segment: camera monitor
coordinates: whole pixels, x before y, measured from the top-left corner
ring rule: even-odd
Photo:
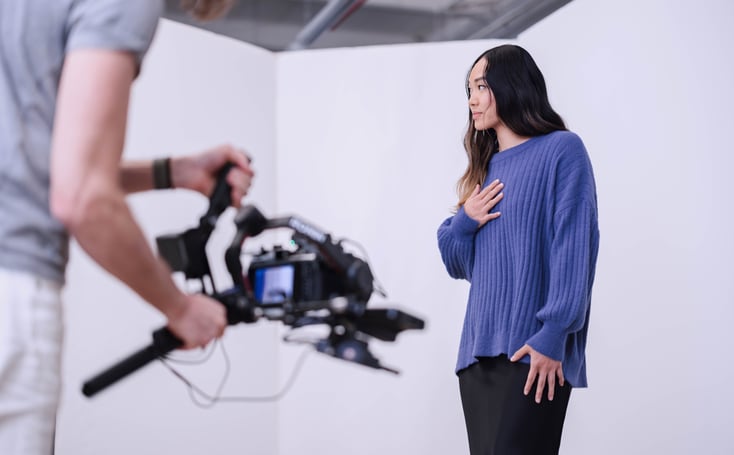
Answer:
[[[279,304],[293,299],[295,269],[293,264],[286,264],[275,266],[255,269],[253,275],[254,279],[252,284],[254,296],[257,301],[264,305]]]

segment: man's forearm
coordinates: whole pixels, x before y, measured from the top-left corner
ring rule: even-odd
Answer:
[[[90,257],[106,270],[126,284],[145,300],[153,305],[169,317],[174,316],[184,309],[184,297],[170,278],[170,270],[155,255],[133,217],[124,199],[124,195],[120,192],[108,191],[90,201],[84,201],[83,214],[68,227],[71,234]]]

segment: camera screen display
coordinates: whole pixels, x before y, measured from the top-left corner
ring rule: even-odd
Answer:
[[[255,299],[262,304],[278,304],[292,299],[294,290],[295,267],[291,264],[277,266],[265,267],[255,270],[254,277],[254,291]]]

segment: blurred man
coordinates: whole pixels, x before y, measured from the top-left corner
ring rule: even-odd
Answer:
[[[222,334],[226,325],[225,311],[219,303],[203,295],[185,295],[173,283],[169,270],[154,254],[126,204],[125,194],[157,188],[184,188],[210,195],[218,172],[228,161],[235,165],[227,176],[235,206],[248,191],[253,175],[246,154],[230,146],[219,146],[193,156],[134,163],[122,162],[130,90],[153,37],[164,6],[162,0],[3,0],[0,4],[0,453],[4,455],[47,455],[53,452],[55,421],[60,391],[60,358],[62,338],[61,293],[68,256],[69,235],[73,237],[91,258],[165,315],[170,329],[182,340],[186,349],[205,345]],[[183,1],[181,5],[199,19],[212,19],[227,12],[231,1]]]

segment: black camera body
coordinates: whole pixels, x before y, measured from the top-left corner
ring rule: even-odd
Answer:
[[[324,301],[343,295],[347,292],[345,283],[326,263],[316,252],[287,250],[279,246],[275,246],[272,250],[263,250],[258,254],[252,257],[248,270],[248,278],[252,291],[252,295],[257,304],[264,306],[291,302],[297,311],[300,303],[316,301]]]

